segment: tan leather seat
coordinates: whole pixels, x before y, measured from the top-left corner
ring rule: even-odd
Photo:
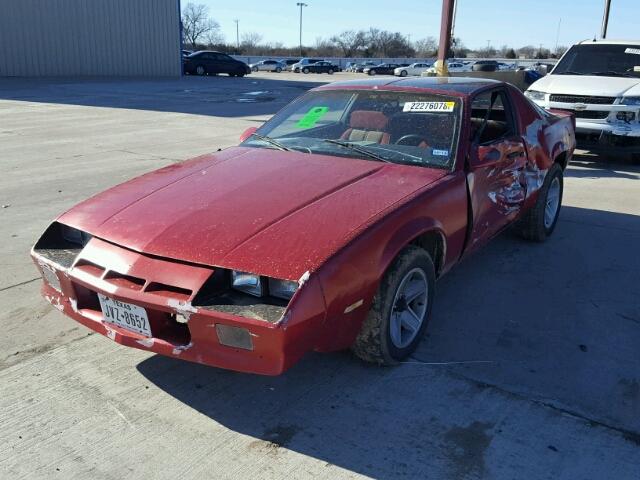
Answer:
[[[351,113],[349,124],[349,128],[341,135],[341,139],[352,141],[366,141],[384,144],[389,144],[390,135],[385,131],[388,124],[388,118],[382,112],[366,110],[356,110]]]

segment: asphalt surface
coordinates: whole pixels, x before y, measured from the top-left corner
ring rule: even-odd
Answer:
[[[62,316],[39,296],[40,281],[28,250],[53,217],[84,198],[141,173],[236,143],[243,129],[260,123],[314,83],[353,77],[348,75],[259,74],[240,79],[220,77],[174,80],[0,79],[0,266],[0,478],[120,479],[125,478],[275,478],[632,479],[640,478],[640,254],[640,166],[604,163],[595,155],[579,155],[566,172],[564,205],[555,234],[544,244],[529,244],[506,232],[439,282],[429,335],[409,362],[392,369],[366,366],[346,353],[328,355],[310,354],[284,376],[269,378],[208,368],[121,347]]]

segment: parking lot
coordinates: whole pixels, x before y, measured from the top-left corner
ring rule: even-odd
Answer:
[[[348,478],[637,479],[640,468],[640,273],[640,167],[581,151],[565,173],[564,205],[555,234],[544,244],[528,243],[507,232],[440,280],[428,335],[410,361],[395,368],[379,368],[361,363],[348,353],[309,355],[281,377],[262,377],[209,368],[122,347],[65,317],[39,296],[40,279],[29,257],[29,248],[54,217],[86,197],[147,171],[233,145],[245,128],[258,125],[295,97],[318,83],[362,77],[358,74],[256,73],[244,78],[188,77],[178,80],[0,79],[0,239],[0,325],[0,478],[168,478]]]

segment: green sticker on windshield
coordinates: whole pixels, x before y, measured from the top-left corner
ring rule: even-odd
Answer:
[[[317,106],[318,107],[313,107],[298,121],[297,126],[300,128],[311,128],[315,127],[317,122],[329,111],[329,107]]]

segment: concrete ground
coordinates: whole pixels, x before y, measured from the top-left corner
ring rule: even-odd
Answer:
[[[126,349],[62,316],[39,296],[40,281],[27,251],[54,216],[90,195],[146,171],[234,144],[243,130],[264,120],[316,82],[349,78],[351,74],[307,75],[260,73],[241,79],[221,77],[153,81],[0,79],[0,266],[0,478],[120,479],[125,478],[276,478],[635,479],[640,477],[640,254],[640,166],[600,163],[597,156],[579,155],[566,172],[564,207],[554,236],[544,244],[529,244],[507,233],[440,280],[429,334],[409,363],[393,368],[378,368],[362,364],[346,353],[329,355],[310,354],[284,376],[270,378],[223,371]]]

